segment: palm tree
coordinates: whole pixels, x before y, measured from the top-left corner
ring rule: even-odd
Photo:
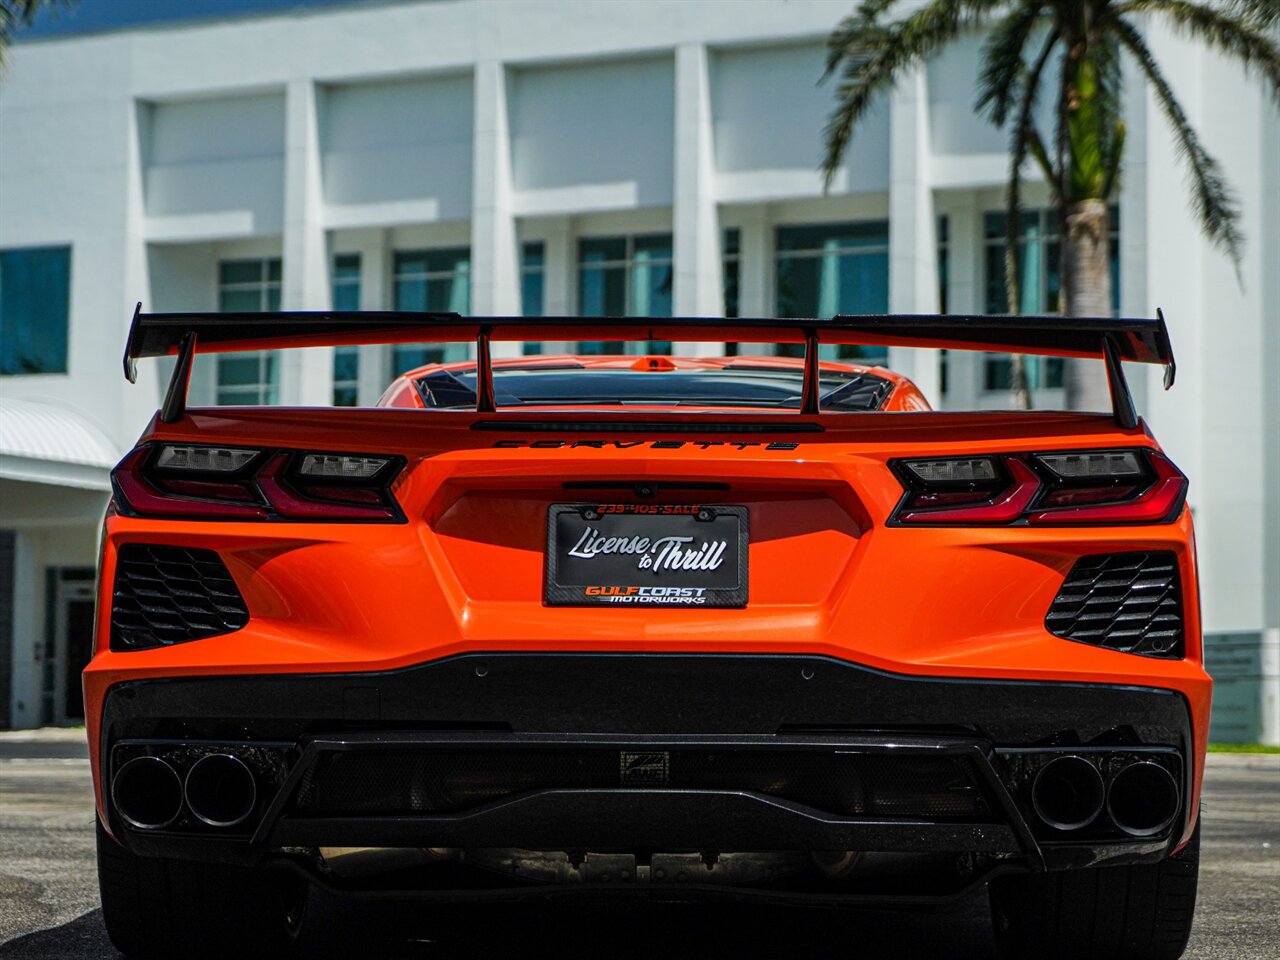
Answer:
[[[75,0],[0,0],[0,66],[3,66],[5,50],[11,42],[14,31],[32,23],[40,9],[46,7],[67,7]]]
[[[837,105],[826,126],[824,170],[829,186],[856,126],[878,94],[891,89],[903,72],[924,63],[967,30],[989,27],[978,80],[977,109],[1010,136],[1010,168],[1007,188],[1006,283],[1010,313],[1020,312],[1017,246],[1022,170],[1030,159],[1040,168],[1058,213],[1062,253],[1062,310],[1072,316],[1105,316],[1111,313],[1108,204],[1119,185],[1124,138],[1120,104],[1122,55],[1131,57],[1150,86],[1175,136],[1179,155],[1189,175],[1192,205],[1204,234],[1238,265],[1243,241],[1236,203],[1219,166],[1200,141],[1146,43],[1137,22],[1139,15],[1157,16],[1178,32],[1240,62],[1251,75],[1258,75],[1280,103],[1280,51],[1273,28],[1280,22],[1280,0],[1228,0],[1219,4],[1173,0],[931,0],[900,19],[889,19],[897,0],[866,0],[829,36],[826,79],[838,74]],[[1106,385],[1096,364],[1066,363],[1067,404],[1074,409],[1106,407]],[[1036,125],[1036,104],[1045,86],[1056,96],[1054,128],[1048,142]],[[1028,399],[1020,359],[1015,357],[1015,387],[1024,405]]]

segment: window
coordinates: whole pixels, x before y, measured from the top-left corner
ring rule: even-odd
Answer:
[[[672,316],[673,256],[672,238],[669,233],[624,237],[583,239],[579,241],[579,311],[582,316],[601,317],[641,316],[646,317],[668,317]],[[579,351],[585,354],[617,354],[625,352],[626,345],[621,342],[580,342]],[[634,347],[644,353],[671,354],[671,343],[664,341],[651,341]]]
[[[546,405],[596,404],[606,402],[673,404],[737,407],[801,408],[804,375],[800,367],[729,367],[722,369],[673,370],[656,376],[630,369],[592,368],[575,369],[503,366],[494,370],[493,379],[499,403]],[[823,371],[819,379],[821,407],[834,410],[865,411],[878,409],[892,390],[891,382],[871,373]],[[474,368],[453,373],[441,371],[421,377],[419,383],[431,407],[474,408],[476,379]]]
[[[70,278],[70,247],[35,248],[0,250],[0,375],[17,375],[67,372]]]
[[[778,228],[776,243],[777,316],[826,318],[843,313],[884,313],[888,311],[889,226],[887,220]],[[887,363],[887,348],[841,345],[821,347],[823,358],[853,359],[872,364]],[[783,344],[778,352],[790,355],[802,355],[803,346]]]
[[[334,311],[354,311],[360,309],[361,281],[361,262],[359,254],[341,254],[334,257],[332,281],[332,302]],[[356,406],[358,402],[359,348],[355,346],[339,346],[334,349],[333,364],[333,406]]]
[[[723,233],[722,260],[722,281],[724,312],[725,318],[736,318],[740,316],[741,232],[739,228],[726,228]],[[741,346],[739,342],[726,342],[724,346],[725,356],[736,356],[740,354]]]
[[[724,229],[723,238],[722,265],[724,313],[725,318],[739,318],[741,243],[741,231],[737,228]]]
[[[254,258],[223,261],[219,263],[218,290],[218,309],[223,312],[251,312],[276,311],[280,309],[282,268],[280,258]],[[278,361],[274,351],[224,353],[217,357],[216,403],[224,405],[271,404],[278,402]]]
[[[949,255],[950,242],[949,237],[949,218],[945,215],[940,215],[937,221],[937,232],[936,236],[938,245],[937,260],[939,299],[939,312],[944,314],[948,313]]]
[[[1026,314],[1054,314],[1058,312],[1061,281],[1061,248],[1057,231],[1057,216],[1051,208],[1022,212],[1019,223],[1018,250],[1019,272],[1021,282],[1019,312]],[[990,314],[1008,314],[1008,299],[1005,287],[1005,253],[1006,215],[1002,212],[989,212],[984,218],[985,311]],[[1063,387],[1063,362],[1061,358],[1027,356],[1025,366],[1029,387],[1034,390]],[[983,382],[985,390],[1008,390],[1013,385],[1010,358],[1003,354],[989,354],[985,357]],[[1119,308],[1119,208],[1110,208],[1110,265],[1113,313]]]
[[[522,315],[528,317],[542,317],[544,312],[545,248],[543,242],[530,242],[523,245],[520,271]],[[543,346],[538,342],[526,342],[521,346],[525,355],[542,354]]]
[[[470,252],[468,247],[395,252],[393,277],[394,309],[401,311],[447,312],[468,313],[470,302]],[[394,375],[426,364],[465,359],[467,347],[463,344],[402,344],[393,346],[392,358]]]

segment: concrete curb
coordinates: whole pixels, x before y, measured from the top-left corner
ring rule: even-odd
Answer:
[[[4,731],[0,731],[0,742],[17,743],[74,743],[86,741],[86,730],[82,727],[46,727],[40,728]]]

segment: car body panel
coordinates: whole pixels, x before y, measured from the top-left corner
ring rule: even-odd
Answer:
[[[103,801],[100,724],[106,694],[115,684],[163,678],[385,671],[470,653],[566,652],[814,655],[908,676],[1105,684],[1172,690],[1185,698],[1192,718],[1194,763],[1184,841],[1194,828],[1208,727],[1211,681],[1203,669],[1192,520],[1186,506],[1172,523],[1092,527],[1010,526],[899,527],[886,524],[904,491],[886,464],[894,457],[946,456],[1125,447],[1159,449],[1143,425],[1127,431],[1103,415],[1035,412],[943,413],[920,411],[910,381],[877,369],[893,381],[903,412],[801,414],[791,411],[629,405],[498,410],[494,413],[423,409],[410,373],[389,390],[382,409],[213,408],[188,410],[176,424],[152,421],[139,442],[189,442],[400,455],[408,462],[393,488],[405,523],[182,521],[108,515],[104,532],[100,611],[108,610],[118,548],[130,542],[165,543],[216,550],[231,571],[252,615],[247,627],[222,636],[148,650],[116,652],[109,649],[110,617],[98,616],[95,657],[83,676],[99,815],[110,825]],[[750,600],[744,609],[565,608],[542,605],[546,510],[553,502],[609,502],[617,493],[564,484],[656,483],[659,502],[744,504],[750,513]],[[1088,553],[1166,550],[1175,554],[1183,583],[1186,655],[1182,660],[1138,656],[1063,639],[1046,631],[1044,616],[1074,559]],[[708,422],[743,425],[740,435],[698,432]],[[661,488],[664,484],[717,483],[722,489]],[[648,416],[665,426],[651,433],[633,427]],[[636,358],[584,359],[588,363],[635,365]]]

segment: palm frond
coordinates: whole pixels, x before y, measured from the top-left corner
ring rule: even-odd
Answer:
[[[1280,0],[1227,0],[1226,9],[1232,16],[1245,17],[1257,25],[1264,28],[1269,27],[1280,21]]]
[[[1280,46],[1263,32],[1280,17],[1280,2],[1245,4],[1241,13],[1233,15],[1227,10],[1185,0],[1129,0],[1115,8],[1113,16],[1120,17],[1132,13],[1150,13],[1159,15],[1170,22],[1175,32],[1202,42],[1208,47],[1240,62],[1249,73],[1261,75],[1267,84],[1271,96],[1280,102]]]
[[[865,48],[866,33],[887,29],[879,23],[879,18],[898,0],[864,0],[851,15],[843,18],[827,39],[827,54],[824,72],[819,82],[827,80],[835,71],[841,62],[849,53]]]
[[[14,33],[21,28],[30,25],[35,19],[39,11],[44,8],[52,8],[56,16],[60,8],[64,9],[73,5],[76,0],[0,0],[0,67],[5,65],[4,50],[12,42]]]
[[[1244,240],[1239,228],[1239,208],[1218,164],[1204,148],[1140,34],[1128,21],[1118,20],[1112,26],[1119,41],[1136,60],[1154,91],[1164,113],[1174,132],[1179,156],[1187,165],[1194,189],[1194,204],[1203,230],[1212,242],[1226,252],[1238,267]]]
[[[994,28],[983,46],[982,55],[983,65],[979,80],[979,96],[975,106],[976,113],[986,111],[991,121],[1002,128],[1017,97],[1018,82],[1024,71],[1023,52],[1042,16],[1041,4],[1037,2],[1026,2],[1018,5]]]
[[[1122,116],[1121,93],[1122,78],[1118,44],[1110,33],[1100,35],[1087,46],[1082,57],[1077,61],[1072,79],[1072,106],[1068,118],[1068,142],[1070,154],[1069,199],[1073,201],[1088,199],[1108,200],[1107,185],[1115,181],[1114,166],[1121,160],[1116,144]]]
[[[1106,178],[1102,191],[1102,199],[1109,199],[1114,196],[1120,185],[1122,178],[1122,160],[1127,131],[1126,125],[1122,122],[1116,122],[1108,154],[1104,159],[1106,166]]]
[[[1059,183],[1046,147],[1038,131],[1033,128],[1027,131],[1027,144],[1030,154],[1040,168],[1043,177],[1050,188],[1056,204],[1060,202]]]
[[[879,23],[878,17],[891,6],[878,0],[870,0],[838,27],[829,44],[826,80],[839,71],[840,77],[836,91],[837,105],[824,129],[825,155],[822,167],[825,185],[829,187],[847,149],[853,128],[865,114],[876,95],[890,90],[905,70],[928,59],[969,25],[980,23],[983,15],[1000,4],[1003,0],[933,0],[903,19],[887,25]]]

